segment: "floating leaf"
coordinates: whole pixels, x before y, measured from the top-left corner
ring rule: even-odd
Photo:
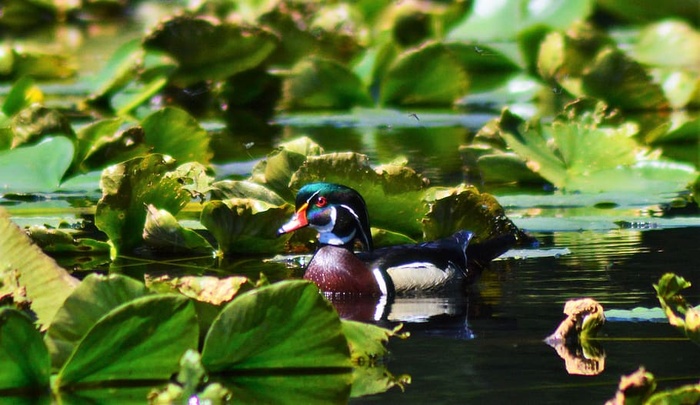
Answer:
[[[348,368],[348,372],[332,374],[315,374],[305,375],[301,373],[280,376],[272,375],[238,376],[234,378],[220,380],[221,383],[231,391],[232,398],[242,404],[262,404],[295,405],[299,404],[312,405],[341,404],[348,403],[353,382],[353,375]]]
[[[280,103],[280,107],[287,110],[304,109],[346,109],[356,106],[369,106],[372,100],[358,77],[343,65],[335,61],[313,57],[300,61],[283,81],[283,94]]]
[[[593,1],[588,0],[573,2],[562,0],[555,0],[542,3],[531,0],[508,0],[496,2],[485,0],[476,0],[472,6],[472,12],[466,14],[464,18],[452,28],[448,35],[448,39],[465,41],[474,40],[482,41],[505,40],[513,40],[519,32],[534,26],[543,25],[555,29],[566,29],[577,20],[585,20],[593,11]]]
[[[169,155],[179,162],[198,162],[207,165],[213,153],[209,149],[210,135],[199,125],[198,121],[183,110],[177,108],[167,107],[153,113],[144,119],[141,124],[145,134],[145,140],[147,144],[153,146],[153,152]]]
[[[28,107],[15,114],[12,118],[12,129],[14,136],[12,140],[12,147],[15,148],[23,144],[34,143],[42,141],[45,137],[63,135],[71,139],[75,137],[74,132],[67,117],[57,110],[44,107],[38,104],[33,104]]]
[[[26,295],[31,301],[31,308],[38,317],[38,323],[45,328],[53,319],[60,306],[80,282],[62,268],[58,266],[54,260],[44,254],[10,219],[9,215],[4,209],[0,209],[0,274],[4,277],[8,272],[17,271],[20,286],[26,288]]]
[[[692,20],[693,16],[696,16],[698,4],[696,0],[676,0],[672,2],[660,2],[653,0],[638,0],[634,1],[620,0],[599,0],[595,3],[604,10],[612,14],[617,18],[635,23],[640,23],[652,21],[656,21],[663,18],[674,17],[688,19]]]
[[[250,198],[266,202],[275,205],[283,205],[286,201],[269,189],[259,184],[249,181],[244,181],[224,180],[212,184],[212,195],[214,199],[245,198]]]
[[[48,391],[49,386],[50,368],[49,354],[44,344],[40,333],[30,319],[22,313],[14,309],[5,307],[0,309],[0,390],[17,389],[25,389],[33,392],[42,391]]]
[[[105,242],[87,238],[75,238],[73,233],[60,229],[51,229],[44,226],[31,226],[26,231],[30,237],[44,252],[55,253],[69,253],[88,254],[109,253],[109,245]]]
[[[90,273],[67,298],[58,310],[46,333],[45,340],[51,356],[51,361],[53,369],[60,369],[83,338],[100,319],[112,310],[125,303],[148,294],[148,291],[143,284],[129,277],[117,274],[105,276]]]
[[[283,281],[242,294],[228,304],[214,322],[207,336],[202,353],[202,362],[210,372],[242,372],[255,370],[272,373],[337,373],[341,371],[350,372],[350,362],[347,342],[343,334],[340,319],[330,303],[324,299],[315,284],[305,281]]]
[[[100,99],[110,97],[115,93],[125,87],[129,81],[134,80],[136,73],[135,69],[138,65],[139,59],[143,57],[143,50],[141,46],[141,41],[134,39],[123,44],[114,52],[103,68],[93,80],[91,84],[92,92],[89,99],[93,103]]]
[[[281,251],[286,239],[277,237],[276,232],[280,225],[287,221],[293,212],[292,207],[288,205],[276,206],[260,200],[234,198],[222,201],[217,200],[206,203],[202,209],[200,221],[211,233],[217,241],[221,252],[228,254],[235,252],[256,253],[275,253]]]
[[[30,146],[25,146],[10,150],[0,152],[0,189],[4,192],[26,193],[39,192],[50,192],[58,189],[62,178],[73,160],[74,144],[67,138],[60,136],[52,138],[47,138],[38,144]]]
[[[380,102],[385,105],[451,105],[459,98],[466,94],[469,84],[469,78],[466,70],[456,55],[442,43],[429,43],[417,49],[408,51],[400,56],[390,67],[383,79],[381,90]]]
[[[700,64],[700,33],[686,22],[675,20],[666,20],[645,26],[641,31],[634,45],[633,52],[634,57],[640,62],[647,65],[662,66],[680,68],[697,69]]]
[[[520,118],[505,110],[500,119],[501,136],[507,141],[509,147],[526,160],[529,168],[558,187],[570,191],[595,192],[627,190],[631,192],[653,190],[658,194],[677,191],[684,188],[697,174],[692,166],[658,158],[636,143],[632,137],[636,132],[636,127],[632,124],[625,124],[618,126],[607,126],[596,123],[592,117],[586,114],[572,121],[556,121],[550,124],[534,124],[526,127]]]
[[[190,192],[193,197],[199,197],[203,200],[206,193],[213,190],[212,183],[214,179],[207,174],[207,168],[202,164],[198,162],[188,162],[179,166],[173,171],[166,174],[166,178],[172,178],[176,179],[182,184],[182,188]]]
[[[28,107],[34,103],[41,103],[44,97],[42,92],[36,85],[34,80],[29,77],[22,77],[13,84],[11,89],[2,105],[2,112],[9,117]]]
[[[165,173],[174,167],[172,159],[158,154],[154,154],[144,157],[136,158],[117,165],[104,169],[100,183],[103,193],[102,197],[96,206],[95,223],[98,228],[107,234],[113,249],[112,256],[116,256],[122,252],[130,251],[142,243],[142,233],[146,217],[145,204],[152,204],[166,210],[171,213],[177,213],[190,199],[189,193],[182,189],[181,185],[177,180],[164,177]]]
[[[155,295],[134,299],[116,308],[100,319],[88,332],[80,342],[57,376],[56,385],[60,387],[78,386],[82,384],[100,385],[112,383],[116,381],[166,380],[178,369],[180,357],[189,349],[196,349],[198,334],[197,321],[193,304],[185,297],[173,295]]]
[[[154,289],[162,290],[165,284],[168,290],[178,291],[183,294],[198,301],[210,303],[214,305],[220,305],[230,301],[246,286],[250,287],[252,285],[247,277],[237,276],[226,277],[222,278],[213,276],[188,276],[172,278],[168,276],[163,276],[153,279],[152,277],[148,282],[149,288]]]
[[[209,242],[202,236],[192,230],[182,227],[174,216],[165,210],[159,210],[151,204],[147,204],[147,213],[146,220],[143,231],[143,239],[145,243],[158,249],[175,252],[210,252],[214,249]]]
[[[269,31],[253,26],[243,26],[230,23],[215,23],[208,19],[190,16],[180,15],[163,22],[144,39],[144,48],[166,52],[178,62],[178,68],[173,79],[176,83],[187,85],[206,80],[223,80],[237,73],[254,68],[262,63],[275,50],[278,38]]]

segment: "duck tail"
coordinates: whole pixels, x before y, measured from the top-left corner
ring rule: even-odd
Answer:
[[[504,253],[517,243],[514,235],[510,234],[504,234],[488,240],[481,242],[469,244],[466,248],[466,252],[469,263],[478,265],[482,267],[486,266],[489,262]]]

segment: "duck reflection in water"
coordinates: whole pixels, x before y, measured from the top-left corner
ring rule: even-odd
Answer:
[[[361,195],[350,187],[329,183],[312,183],[301,188],[296,197],[296,211],[292,218],[277,231],[279,236],[308,226],[318,231],[319,248],[306,267],[304,278],[315,282],[335,306],[342,317],[367,322],[401,322],[420,323],[444,318],[458,321],[462,327],[459,334],[463,334],[466,327],[467,306],[466,287],[477,278],[483,265],[504,252],[515,243],[515,236],[508,235],[479,244],[470,243],[474,233],[466,230],[459,231],[448,237],[433,241],[374,249],[366,204]],[[354,253],[355,242],[361,246],[361,252]]]

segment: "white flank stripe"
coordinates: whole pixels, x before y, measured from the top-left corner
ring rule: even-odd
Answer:
[[[380,270],[378,269],[373,269],[373,274],[381,291],[384,296],[388,295],[388,288],[385,280]]]

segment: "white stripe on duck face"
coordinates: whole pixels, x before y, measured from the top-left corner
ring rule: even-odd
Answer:
[[[388,268],[387,272],[393,281],[396,293],[416,291],[425,291],[438,290],[447,286],[456,276],[458,270],[451,262],[445,270],[429,262],[416,262]]]
[[[311,226],[319,232],[318,239],[320,243],[329,245],[340,246],[350,243],[355,238],[356,232],[354,229],[351,234],[343,236],[339,236],[332,232],[335,226],[337,215],[336,207],[329,207],[328,209],[330,213],[330,221],[326,224],[322,226],[316,226],[318,225]]]

